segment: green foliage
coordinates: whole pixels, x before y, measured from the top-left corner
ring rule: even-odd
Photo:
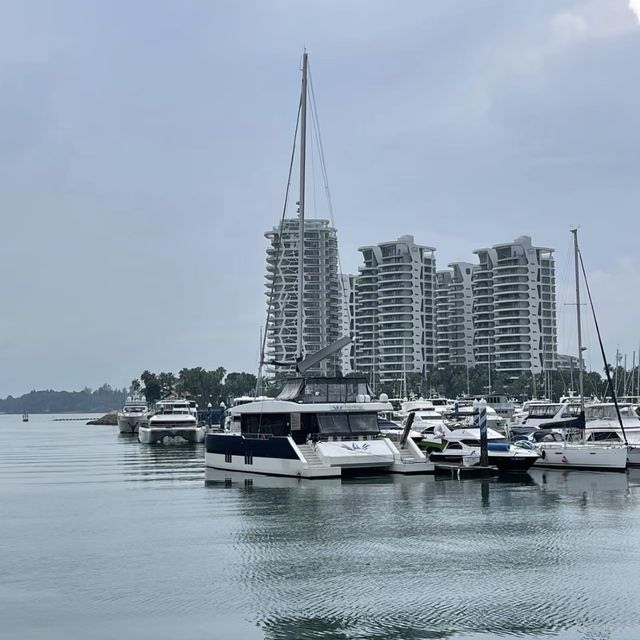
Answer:
[[[490,392],[503,394],[521,399],[550,395],[552,400],[556,401],[571,390],[577,393],[578,381],[577,373],[574,372],[573,382],[569,371],[555,371],[547,373],[547,383],[546,388],[544,376],[540,375],[534,378],[530,373],[514,378],[507,373],[491,370],[491,384],[489,384],[489,370],[485,367],[468,368],[457,366],[444,366],[425,376],[413,373],[407,375],[407,395],[416,395],[425,397],[432,391],[451,398],[468,393],[472,395],[482,395]],[[584,372],[584,393],[602,398],[606,393],[606,381],[596,372]],[[401,379],[378,389],[393,397],[404,396],[404,384]]]
[[[224,393],[227,405],[233,398],[247,395],[253,395],[255,391],[257,382],[256,376],[248,373],[240,372],[232,372],[227,375],[224,381]]]
[[[162,388],[157,375],[147,370],[145,370],[140,377],[144,387],[142,391],[148,403],[153,403],[160,399],[162,395]]]

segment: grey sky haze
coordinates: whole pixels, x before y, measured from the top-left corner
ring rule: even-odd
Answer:
[[[360,259],[356,247],[412,233],[418,242],[436,247],[439,269],[454,260],[473,260],[472,250],[527,234],[538,244],[557,248],[560,350],[575,353],[569,262],[570,226],[580,225],[581,243],[608,350],[638,349],[640,193],[640,23],[627,0],[538,0],[292,1],[13,1],[0,6],[0,292],[5,307],[0,317],[0,397],[39,388],[79,388],[108,382],[122,387],[144,369],[176,371],[187,365],[256,371],[259,327],[264,323],[264,232],[279,220],[298,98],[300,54],[308,47],[344,270],[354,272]],[[317,176],[310,186],[310,216],[327,217]],[[600,370],[591,329],[587,363]]]

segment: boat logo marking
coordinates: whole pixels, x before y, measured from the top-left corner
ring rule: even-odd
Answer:
[[[346,449],[350,451],[367,451],[370,445],[367,443],[360,445],[357,443],[353,442],[348,445],[346,444],[342,444],[341,447]]]

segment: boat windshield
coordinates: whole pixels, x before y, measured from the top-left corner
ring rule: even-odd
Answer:
[[[472,439],[463,439],[461,442],[466,445],[472,447],[480,447],[481,445],[480,441],[476,439]],[[507,439],[503,438],[490,438],[487,443],[492,445],[497,443],[502,444],[509,444]]]
[[[528,418],[553,418],[564,405],[558,404],[551,404],[547,405],[532,406],[529,410],[528,414]]]
[[[617,414],[615,406],[616,405],[603,404],[599,405],[594,405],[590,406],[585,409],[585,418],[588,420],[617,420]],[[619,405],[620,411],[622,417],[637,417],[631,406],[627,405]]]

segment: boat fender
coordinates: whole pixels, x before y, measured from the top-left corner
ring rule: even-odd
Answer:
[[[542,451],[541,456],[541,457],[544,461],[546,457],[546,451]]]

